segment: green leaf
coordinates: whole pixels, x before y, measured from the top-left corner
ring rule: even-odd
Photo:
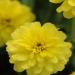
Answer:
[[[36,0],[20,0],[22,3],[27,5],[31,7],[32,9],[34,7],[35,1]]]
[[[72,30],[71,28],[72,32],[72,40],[75,44],[75,18],[73,18],[72,23]]]

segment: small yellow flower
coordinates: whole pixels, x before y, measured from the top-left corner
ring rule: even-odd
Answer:
[[[7,42],[7,51],[9,55],[10,59],[10,63],[14,64],[14,70],[20,72],[25,71],[23,70],[27,70],[28,75],[47,75],[55,73],[58,71],[62,71],[64,69],[65,65],[68,61],[70,56],[71,56],[71,52],[70,47],[71,49],[71,43],[63,41],[66,39],[66,35],[61,31],[58,31],[58,28],[54,27],[56,26],[50,23],[45,23],[42,27],[41,24],[38,22],[34,22],[32,23],[27,23],[16,30],[12,33],[12,38],[11,40]]]
[[[15,28],[19,27],[21,25],[25,22],[30,22],[34,20],[35,18],[35,17],[32,13],[30,8],[26,6],[22,5],[18,2],[16,1],[12,1],[14,2],[9,1],[5,2],[7,1],[3,2],[5,1],[0,1],[0,46],[5,45],[3,44],[7,42],[6,41],[10,39],[10,35],[12,31],[13,32]]]
[[[73,74],[69,74],[71,75],[75,75],[75,72],[71,73]]]
[[[57,11],[58,13],[63,12],[64,17],[68,18],[69,19],[75,17],[75,0],[49,0],[49,1],[54,3],[58,3],[62,2],[62,5],[61,3],[60,7],[57,8]]]

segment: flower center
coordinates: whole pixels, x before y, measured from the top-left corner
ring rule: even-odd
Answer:
[[[9,19],[6,19],[2,20],[2,24],[7,26],[11,26],[11,19],[7,18]]]
[[[35,47],[36,51],[40,52],[41,51],[45,50],[44,46],[42,45],[44,44],[38,43],[37,43]]]
[[[7,24],[8,23],[12,21],[10,19],[6,19]]]
[[[41,43],[37,43],[38,48],[39,47],[43,45]]]

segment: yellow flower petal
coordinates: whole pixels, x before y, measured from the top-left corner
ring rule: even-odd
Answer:
[[[68,0],[68,2],[71,6],[75,6],[75,0]]]
[[[74,16],[71,11],[71,10],[67,12],[65,12],[64,11],[63,16],[69,19],[74,17]]]
[[[71,73],[73,74],[69,74],[71,75],[75,75],[75,72]]]
[[[63,1],[64,0],[48,0],[51,2],[55,3],[59,3]]]

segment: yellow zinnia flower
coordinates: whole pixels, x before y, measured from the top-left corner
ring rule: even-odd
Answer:
[[[0,46],[5,45],[3,44],[7,42],[6,41],[10,39],[10,35],[13,30],[21,25],[25,22],[30,22],[34,20],[35,18],[35,17],[32,13],[30,8],[26,6],[22,5],[18,2],[16,1],[12,1],[14,2],[9,1],[5,2],[7,1],[3,2],[5,1],[0,1]]]
[[[7,42],[7,51],[9,55],[10,59],[10,63],[14,64],[14,70],[20,72],[25,71],[23,70],[27,70],[28,75],[47,75],[55,73],[58,71],[62,71],[64,69],[65,65],[68,61],[70,56],[71,56],[71,52],[70,47],[71,49],[71,43],[63,41],[66,39],[66,35],[61,31],[58,31],[58,28],[54,27],[56,26],[50,23],[45,23],[42,27],[41,24],[38,22],[34,22],[32,23],[27,23],[16,30],[12,33],[12,38],[11,40]]]
[[[75,75],[75,72],[71,73],[73,74],[69,74],[71,75]]]
[[[63,12],[64,17],[68,18],[69,19],[75,17],[75,0],[49,0],[49,1],[54,3],[58,3],[62,2],[62,5],[61,3],[60,7],[57,8],[57,11],[58,13]]]

